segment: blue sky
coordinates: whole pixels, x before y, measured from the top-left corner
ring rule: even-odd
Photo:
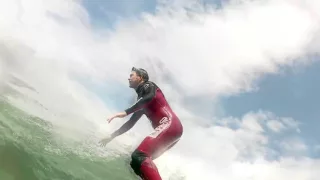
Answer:
[[[303,123],[300,126],[302,135],[311,143],[320,143],[319,137],[320,133],[316,133],[320,124],[319,120],[320,112],[318,108],[320,105],[320,98],[318,94],[320,91],[320,85],[312,81],[313,78],[319,77],[320,73],[320,63],[314,63],[312,66],[304,67],[296,71],[288,69],[283,74],[265,76],[258,84],[259,88],[258,92],[246,93],[239,96],[226,98],[222,101],[223,105],[231,115],[238,116],[243,114],[248,111],[253,110],[263,109],[271,111],[280,116],[286,116],[291,117]],[[247,102],[244,105],[243,102]]]
[[[93,19],[92,24],[98,27],[106,27],[111,28],[114,24],[118,20],[122,18],[129,18],[136,17],[142,12],[147,12],[152,13],[156,10],[157,0],[137,0],[133,1],[131,0],[121,0],[117,1],[115,0],[101,1],[83,0],[83,4],[89,11],[90,15]],[[210,4],[221,5],[221,0],[203,0],[204,4]]]
[[[301,68],[287,69],[281,74],[266,76],[258,82],[259,90],[254,92],[246,93],[232,97],[223,98],[221,103],[227,114],[228,115],[239,117],[249,111],[257,111],[261,109],[273,112],[278,116],[291,117],[303,123],[300,125],[301,135],[306,143],[310,145],[320,144],[320,133],[317,133],[317,129],[320,125],[319,116],[320,118],[320,112],[317,107],[320,107],[320,97],[317,92],[320,92],[320,84],[312,82],[311,78],[317,78],[320,74],[320,63],[315,63],[310,66]],[[145,11],[154,12],[156,3],[156,0],[146,0],[132,1],[128,0],[116,1],[93,1],[85,0],[84,5],[88,10],[92,19],[92,24],[96,27],[100,27],[111,28],[118,19],[136,17],[140,13]],[[320,155],[315,152],[311,152],[312,156],[320,157]],[[210,0],[206,3],[215,3],[215,0]],[[205,103],[210,104],[210,101]],[[120,93],[117,91],[113,93]]]
[[[156,4],[156,0],[134,0],[136,1],[128,0],[123,0],[119,1],[113,0],[105,1],[101,1],[83,0],[83,4],[88,10],[92,19],[92,24],[97,27],[103,27],[107,26],[109,28],[113,26],[115,22],[121,18],[128,18],[133,17],[137,15],[139,15],[139,13],[147,11],[148,12],[154,12],[155,10]]]

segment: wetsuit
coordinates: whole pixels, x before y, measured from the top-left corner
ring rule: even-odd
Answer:
[[[182,124],[177,116],[172,110],[165,98],[161,90],[155,83],[149,81],[139,85],[136,89],[136,93],[138,94],[137,101],[134,105],[124,111],[128,114],[134,113],[130,119],[127,126],[133,126],[138,119],[144,114],[148,117],[155,131],[145,138],[132,154],[132,159],[130,164],[135,173],[145,180],[161,180],[159,173],[155,165],[152,160],[158,157],[167,150],[177,143],[181,136],[182,136],[183,130]]]

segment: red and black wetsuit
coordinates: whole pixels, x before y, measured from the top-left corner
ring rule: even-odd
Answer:
[[[150,81],[144,83],[139,85],[136,89],[138,96],[137,101],[134,105],[124,111],[128,114],[134,113],[130,120],[135,123],[144,113],[147,116],[151,123],[155,131],[145,138],[133,153],[132,156],[131,166],[134,170],[136,174],[140,176],[144,179],[153,180],[160,180],[161,178],[156,167],[153,163],[152,160],[160,156],[164,152],[173,146],[179,140],[182,135],[183,131],[183,127],[178,117],[172,110],[160,88],[154,83]]]

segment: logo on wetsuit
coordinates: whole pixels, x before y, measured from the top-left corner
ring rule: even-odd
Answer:
[[[161,125],[168,122],[169,121],[168,117],[164,117],[159,121],[159,125],[160,123]]]
[[[147,84],[144,84],[143,88],[145,89],[143,90],[147,90],[149,86],[149,83],[145,83]]]
[[[170,119],[169,121],[168,117],[164,117],[159,121],[160,125],[157,127],[156,127],[154,132],[149,135],[149,137],[156,138],[156,137],[170,126]]]

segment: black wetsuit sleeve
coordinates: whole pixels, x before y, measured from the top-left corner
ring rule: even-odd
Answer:
[[[120,135],[126,132],[131,129],[142,116],[144,113],[144,111],[142,110],[135,112],[128,121],[124,124],[117,130],[112,134],[112,137],[115,137]]]
[[[128,114],[130,114],[136,111],[141,109],[147,104],[155,97],[156,91],[156,86],[154,84],[150,83],[146,83],[143,87],[143,91],[141,96],[134,105],[124,111]]]

